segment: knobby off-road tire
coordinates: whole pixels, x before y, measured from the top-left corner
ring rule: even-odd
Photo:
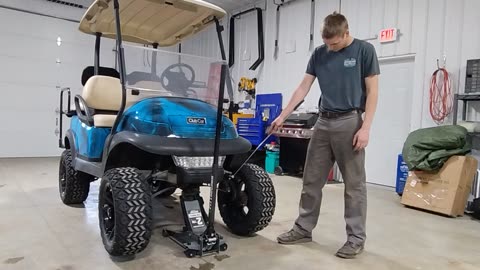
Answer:
[[[234,179],[222,181],[219,187],[218,202],[220,214],[223,220],[232,233],[242,236],[250,236],[268,226],[274,214],[276,202],[276,198],[273,183],[270,177],[262,168],[257,165],[251,164],[245,164],[245,166],[239,171]],[[230,189],[229,193],[224,191]]]
[[[106,172],[102,178],[99,194],[99,222],[102,240],[105,248],[110,255],[115,256],[123,256],[136,254],[144,250],[150,241],[152,229],[152,217],[151,194],[150,186],[141,174],[136,168],[114,168]]]
[[[67,205],[74,204],[78,204],[82,203],[87,199],[89,192],[90,183],[94,178],[94,177],[85,173],[81,172],[75,170],[72,163],[72,157],[71,150],[68,149],[63,151],[60,162],[59,167],[59,189],[60,197],[63,203]]]

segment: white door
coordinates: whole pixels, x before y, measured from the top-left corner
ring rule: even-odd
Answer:
[[[367,182],[387,186],[394,187],[396,180],[396,173],[397,159],[402,150],[403,145],[410,131],[411,108],[413,88],[414,72],[414,58],[409,59],[397,60],[387,60],[380,63],[381,74],[379,81],[379,98],[374,120],[371,128],[369,145],[366,150],[366,164]]]

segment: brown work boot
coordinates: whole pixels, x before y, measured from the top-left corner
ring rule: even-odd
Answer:
[[[310,242],[312,241],[312,237],[311,236],[307,236],[297,232],[295,230],[291,229],[291,230],[278,236],[277,239],[278,243],[283,244],[294,244]]]
[[[363,251],[364,247],[364,245],[362,244],[357,244],[350,241],[347,241],[343,246],[343,247],[339,249],[335,255],[338,257],[346,259],[351,259],[355,257]]]

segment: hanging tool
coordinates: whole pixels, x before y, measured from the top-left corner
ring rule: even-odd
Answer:
[[[311,14],[310,31],[310,38],[309,49],[310,51],[314,49],[314,37],[315,19],[315,10],[316,12],[315,0],[311,0]]]
[[[274,54],[274,58],[275,60],[278,58],[279,44],[278,46],[279,34],[280,14],[280,8],[283,4],[284,1],[282,0],[282,4],[276,4],[274,0],[274,2],[277,6],[276,13],[276,30]]]
[[[262,12],[263,12],[261,8],[253,8],[233,15],[230,19],[230,23],[229,46],[229,67],[233,67],[235,60],[235,19],[245,14],[256,11],[257,15],[257,22],[258,44],[258,58],[252,65],[248,70],[256,70],[259,65],[264,61],[264,43],[263,20],[263,16]]]
[[[233,179],[235,176],[243,167],[253,156],[260,148],[274,133],[272,132],[260,143],[259,143],[255,150],[252,153],[230,177],[231,178]],[[305,101],[303,99],[294,109],[285,119],[287,119],[293,112],[297,110],[300,105]]]
[[[256,86],[257,80],[256,78],[250,79],[245,77],[241,77],[238,87],[239,92],[245,91],[243,92],[245,92],[253,98],[255,98]]]
[[[276,0],[273,0],[273,3],[277,6],[276,13],[276,35],[275,40],[274,57],[275,61],[278,57],[279,47],[279,36],[280,18],[280,7],[295,1],[296,0],[291,0],[287,1],[283,0],[280,0],[280,4],[279,2],[278,4]]]

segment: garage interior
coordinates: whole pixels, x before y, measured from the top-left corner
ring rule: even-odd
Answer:
[[[190,269],[195,270],[224,269],[463,269],[479,269],[478,244],[480,240],[480,185],[476,160],[480,159],[480,120],[476,101],[480,101],[480,51],[480,32],[475,30],[480,20],[480,2],[475,0],[309,0],[207,0],[227,12],[220,22],[225,28],[222,35],[228,67],[226,77],[233,85],[233,97],[225,90],[224,116],[228,117],[229,109],[236,108],[234,125],[240,136],[248,139],[253,145],[247,156],[269,174],[275,191],[275,213],[267,226],[250,237],[233,234],[215,208],[215,228],[228,245],[228,250],[204,256],[186,257],[181,246],[161,234],[165,226],[183,226],[181,189],[173,189],[170,196],[152,197],[152,235],[147,248],[133,257],[118,258],[107,253],[102,242],[99,225],[99,205],[100,179],[90,183],[88,198],[81,204],[65,205],[59,197],[59,165],[70,121],[59,102],[61,89],[70,88],[72,98],[82,93],[82,71],[94,63],[95,36],[79,32],[79,24],[93,0],[0,0],[0,82],[2,94],[0,102],[0,215],[0,269]],[[344,183],[338,166],[334,166],[325,187],[319,221],[313,232],[313,242],[295,245],[279,245],[276,236],[291,229],[298,214],[302,183],[302,172],[310,133],[316,121],[321,90],[317,81],[282,133],[276,134],[276,144],[271,140],[264,147],[265,131],[277,110],[265,109],[268,102],[273,102],[276,107],[283,110],[304,75],[308,60],[315,48],[322,45],[321,28],[323,18],[336,10],[348,18],[351,36],[372,43],[376,51],[380,67],[378,103],[365,160],[368,193],[367,240],[364,252],[352,261],[333,256],[346,240],[344,213]],[[440,173],[427,177],[407,169],[401,158],[412,132],[447,126],[465,128],[470,151],[446,162]],[[163,56],[175,62],[179,53],[208,60],[192,60],[193,66],[203,61],[223,60],[214,23],[178,44],[159,48],[158,59]],[[152,66],[153,48],[143,51],[126,46],[124,53],[128,72],[128,61],[149,72]],[[101,65],[119,69],[116,39],[102,38],[99,54]],[[441,68],[448,70],[449,92],[438,101],[432,99],[432,77]],[[242,128],[263,117],[262,130],[253,135]],[[429,177],[443,181],[434,193],[429,192],[424,181]],[[448,199],[453,206],[448,210],[436,208],[433,201],[444,200]],[[204,186],[200,190],[208,213],[210,187]],[[439,121],[431,109],[448,106],[446,115]],[[207,85],[208,71],[196,70],[198,79]],[[456,180],[459,186],[450,186]]]

